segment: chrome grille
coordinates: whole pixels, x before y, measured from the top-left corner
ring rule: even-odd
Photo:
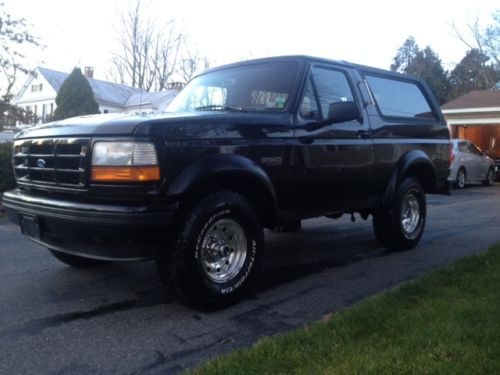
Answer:
[[[13,158],[16,181],[21,185],[32,185],[49,186],[65,188],[84,188],[86,183],[86,173],[85,173],[90,140],[86,138],[47,138],[43,139],[16,140],[14,144],[14,153]]]

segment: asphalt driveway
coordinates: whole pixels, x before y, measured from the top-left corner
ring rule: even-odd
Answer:
[[[0,373],[40,373],[63,374],[112,373],[175,373],[188,366],[194,366],[213,356],[256,342],[261,337],[291,330],[372,294],[385,290],[463,257],[485,249],[495,243],[500,243],[500,183],[492,187],[473,186],[461,191],[454,191],[452,196],[428,196],[428,220],[426,230],[418,248],[410,252],[392,253],[385,251],[375,240],[371,227],[371,220],[351,223],[348,216],[339,220],[321,219],[307,220],[300,232],[289,234],[266,233],[267,249],[266,265],[257,293],[242,303],[220,312],[202,313],[184,307],[164,297],[152,262],[117,264],[93,270],[74,270],[57,261],[43,248],[22,237],[16,228],[0,218]]]

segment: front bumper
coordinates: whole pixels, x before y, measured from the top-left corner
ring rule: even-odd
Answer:
[[[174,213],[179,205],[175,202],[171,203],[159,202],[116,204],[97,202],[81,202],[67,199],[61,200],[48,197],[31,195],[17,189],[3,194],[2,200],[8,217],[11,222],[21,227],[21,231],[30,239],[48,248],[74,255],[103,260],[139,260],[155,258],[158,253],[162,243],[168,236]]]

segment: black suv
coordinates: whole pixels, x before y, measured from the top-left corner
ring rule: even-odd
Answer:
[[[10,220],[19,225],[26,236],[49,249],[56,258],[71,266],[90,267],[110,261],[155,259],[159,273],[167,289],[187,304],[222,307],[239,300],[254,283],[263,259],[264,247],[263,228],[274,229],[298,227],[301,219],[325,215],[334,218],[346,213],[358,213],[365,219],[372,214],[375,236],[388,249],[401,250],[414,248],[422,236],[426,217],[426,193],[446,193],[450,153],[449,131],[434,97],[424,82],[416,78],[358,65],[302,56],[289,56],[248,61],[212,69],[194,78],[175,99],[165,114],[103,115],[75,118],[36,127],[20,133],[15,139],[13,163],[18,188],[4,194],[3,202]]]

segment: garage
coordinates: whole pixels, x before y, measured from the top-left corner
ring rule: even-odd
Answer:
[[[442,110],[450,130],[452,138],[458,138],[467,139],[478,145],[482,149],[488,153],[488,155],[494,159],[497,166],[497,171],[500,166],[500,90],[474,90],[449,102],[442,106]]]

